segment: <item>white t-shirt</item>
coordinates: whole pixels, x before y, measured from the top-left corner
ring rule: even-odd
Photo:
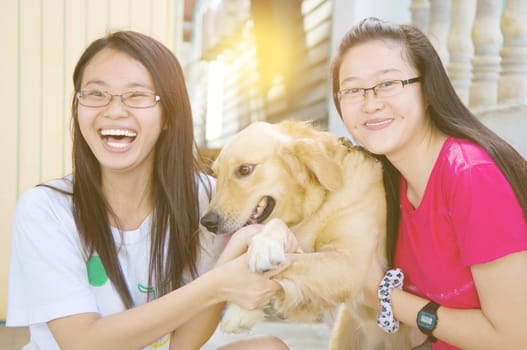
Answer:
[[[75,314],[96,312],[103,316],[124,311],[124,306],[105,273],[98,256],[93,256],[87,263],[73,217],[71,196],[40,185],[31,189],[22,195],[18,202],[13,218],[8,293],[7,326],[30,326],[30,343],[22,349],[27,350],[43,349],[48,350],[59,349],[45,322],[58,318]],[[150,249],[149,233],[152,219],[150,215],[137,230],[122,232],[112,228],[112,232],[119,251],[119,260],[135,305],[141,305],[147,301],[148,293],[155,292],[148,285],[148,272]],[[224,247],[224,239],[215,235],[200,226],[202,247],[197,269],[200,274],[211,268],[218,255]],[[199,180],[199,213],[204,213],[208,205],[207,192]],[[72,189],[71,178],[49,181],[50,186],[61,188],[70,193]],[[145,349],[169,349],[168,335]]]

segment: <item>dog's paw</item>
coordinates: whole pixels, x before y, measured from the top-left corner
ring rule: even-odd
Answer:
[[[264,272],[275,268],[281,263],[285,262],[285,243],[288,229],[284,222],[278,219],[277,219],[273,219],[265,225],[261,232],[255,235],[251,240],[249,245],[248,256],[249,270],[255,272]]]
[[[220,328],[223,332],[228,333],[248,333],[256,323],[260,322],[264,320],[264,311],[256,309],[257,310],[250,310],[244,309],[240,307],[235,304],[229,304],[221,320],[220,324]]]
[[[285,261],[285,254],[283,244],[265,236],[256,235],[252,238],[248,254],[249,270],[255,272],[264,272],[276,268],[281,263]]]

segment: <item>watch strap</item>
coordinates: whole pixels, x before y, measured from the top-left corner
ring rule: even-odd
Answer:
[[[418,316],[418,320],[420,316],[423,312],[424,312],[432,314],[435,316],[435,323],[432,329],[425,328],[421,326],[421,325],[418,321],[417,323],[418,327],[424,334],[428,335],[428,340],[429,342],[433,342],[437,341],[437,338],[432,335],[433,330],[436,328],[438,319],[437,315],[437,311],[440,306],[439,304],[433,301],[430,301],[419,311]]]

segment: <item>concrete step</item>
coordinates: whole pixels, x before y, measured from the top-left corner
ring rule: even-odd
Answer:
[[[325,350],[328,346],[330,331],[329,327],[323,323],[292,323],[277,321],[267,321],[256,325],[249,334],[225,334],[218,328],[209,340],[202,348],[202,350],[213,350],[220,346],[230,342],[258,335],[270,335],[278,337],[284,341],[293,350]]]

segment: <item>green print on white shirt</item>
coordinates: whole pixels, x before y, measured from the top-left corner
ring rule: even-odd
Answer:
[[[89,283],[92,286],[97,287],[101,287],[105,285],[108,279],[105,269],[99,256],[93,255],[88,261],[86,265]],[[151,349],[158,349],[162,348],[167,345],[170,339],[170,335],[167,335],[149,345]],[[139,282],[137,286],[139,293],[146,294],[153,293],[153,299],[157,299],[157,295],[154,287],[148,287],[140,283]]]
[[[86,264],[89,283],[91,286],[100,287],[106,283],[108,279],[105,269],[99,256],[92,256]],[[157,299],[157,294],[155,288],[146,286],[139,282],[137,286],[139,293],[146,294],[153,293],[153,299]]]
[[[157,298],[157,294],[154,287],[148,287],[140,283],[138,283],[137,287],[139,292],[143,294],[147,294],[152,293],[153,297],[153,300]],[[150,343],[150,348],[155,349],[159,349],[166,345],[169,341],[170,339],[170,335],[166,335],[159,340],[151,344]]]
[[[155,289],[156,288],[144,286],[143,284],[139,283],[138,286],[138,290],[140,293],[147,294],[152,293],[153,295],[153,299],[156,299],[157,297],[157,295]]]
[[[98,287],[103,286],[107,282],[108,278],[105,269],[99,256],[92,256],[86,264],[87,268],[88,278],[90,285]]]

